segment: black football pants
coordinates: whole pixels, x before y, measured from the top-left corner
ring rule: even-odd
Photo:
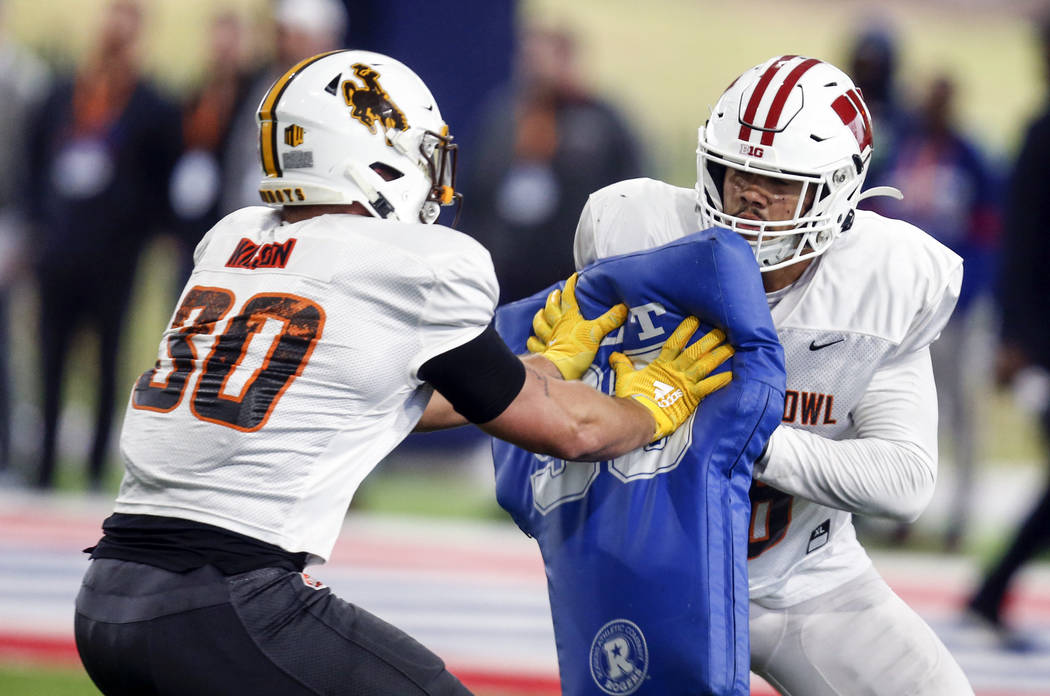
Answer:
[[[80,658],[96,686],[107,696],[251,695],[469,696],[470,692],[445,668],[441,659],[403,632],[367,612],[336,597],[326,586],[316,590],[301,574],[276,568],[265,568],[227,577],[209,565],[183,574],[133,562],[101,559],[91,561],[76,602],[75,633]]]

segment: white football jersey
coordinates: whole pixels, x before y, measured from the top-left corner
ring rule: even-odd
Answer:
[[[413,429],[429,400],[430,388],[416,375],[423,362],[478,337],[492,319],[499,291],[489,253],[472,238],[442,226],[392,222],[352,215],[327,215],[283,225],[277,210],[253,206],[230,214],[207,233],[195,252],[195,267],[160,345],[156,367],[139,378],[126,411],[120,446],[127,470],[115,506],[116,512],[179,517],[222,527],[324,561],[331,552],[353,494],[366,475]]]
[[[855,536],[850,512],[905,517],[928,502],[936,472],[936,398],[927,351],[954,309],[963,270],[960,257],[913,226],[859,210],[854,225],[789,288],[777,293],[772,316],[785,352],[787,387],[782,425],[771,436],[767,457],[757,466],[751,493],[752,507],[748,567],[751,599],[769,607],[790,606],[813,597],[861,574],[871,563]],[[582,215],[574,244],[578,268],[597,259],[659,245],[696,231],[695,191],[645,179],[620,182],[591,195]]]

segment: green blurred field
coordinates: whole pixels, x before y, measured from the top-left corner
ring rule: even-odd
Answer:
[[[7,696],[97,696],[101,693],[94,686],[87,675],[80,668],[57,668],[0,662],[0,694]],[[476,696],[507,696],[499,692],[488,691],[476,691]]]
[[[0,663],[0,692],[6,696],[96,696],[100,693],[94,686],[87,675],[80,668],[56,668],[10,663]]]

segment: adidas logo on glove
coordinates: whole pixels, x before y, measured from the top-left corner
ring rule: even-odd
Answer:
[[[671,386],[658,380],[654,380],[655,398],[658,405],[662,408],[667,408],[679,400],[683,396],[683,392],[679,389],[675,389]]]
[[[687,347],[688,341],[700,324],[696,317],[687,317],[679,325],[665,343],[658,357],[641,370],[635,370],[630,359],[624,353],[614,352],[609,357],[609,362],[615,373],[615,392],[617,397],[634,398],[653,415],[656,427],[652,443],[667,436],[684,423],[707,395],[729,383],[733,375],[728,371],[709,376],[711,371],[733,355],[733,348],[725,342],[725,334],[717,329],[709,332],[700,339]]]

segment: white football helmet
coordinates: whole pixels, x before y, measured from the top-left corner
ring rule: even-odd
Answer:
[[[699,129],[697,160],[697,197],[701,228],[719,226],[737,230],[746,235],[764,272],[816,257],[826,251],[837,236],[852,225],[857,202],[868,195],[895,195],[893,191],[879,188],[860,195],[872,152],[871,118],[859,90],[845,73],[824,61],[787,54],[767,61],[740,75],[721,96],[706,124]],[[760,221],[737,217],[723,210],[723,181],[727,167],[802,183],[802,191],[793,216],[788,222]],[[812,207],[804,210],[807,194],[815,190]]]
[[[377,217],[393,220],[435,222],[441,206],[462,200],[455,189],[456,148],[429,89],[413,71],[396,60],[377,53],[355,50],[343,50],[318,55],[300,62],[274,83],[259,106],[259,152],[265,176],[259,187],[263,202],[272,205],[337,204],[359,202]]]

